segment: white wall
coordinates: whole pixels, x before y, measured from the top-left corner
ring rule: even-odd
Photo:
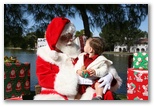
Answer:
[[[139,44],[137,45],[131,46],[130,48],[130,52],[142,52],[143,51],[148,52],[148,45],[146,44]],[[121,46],[117,45],[114,47],[114,52],[119,52],[123,52],[125,48],[127,51],[127,46],[123,46],[125,45]],[[120,50],[121,50],[122,51],[120,51]]]

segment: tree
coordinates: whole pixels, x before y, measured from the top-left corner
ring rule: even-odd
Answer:
[[[25,11],[24,8],[25,10],[25,5],[13,4],[4,4],[4,46],[9,46],[7,45],[11,43],[14,47],[18,46],[18,44],[22,42],[21,40],[24,29],[23,27],[28,23],[27,19],[24,18],[23,13]]]
[[[144,20],[148,13],[148,4],[17,4],[5,4],[4,7],[4,27],[5,31],[4,36],[5,34],[5,44],[10,40],[8,40],[13,33],[13,31],[10,31],[10,27],[14,28],[18,27],[22,28],[22,34],[26,29],[24,25],[26,25],[28,21],[27,20],[24,16],[26,15],[30,16],[35,19],[34,20],[35,31],[33,30],[34,33],[37,29],[44,29],[40,31],[45,31],[46,28],[49,23],[54,17],[59,16],[64,17],[75,18],[76,14],[80,16],[83,21],[85,35],[90,38],[90,29],[93,30],[93,28],[101,28],[107,24],[111,22],[116,22],[120,23],[121,22],[128,21],[133,24],[132,25],[133,27],[138,28],[143,20]]]
[[[32,5],[30,5],[28,10],[30,10],[29,13],[32,13],[34,16],[36,21],[39,22],[48,22],[53,18],[56,16],[60,16],[64,17],[69,16],[67,17],[75,18],[76,13],[77,14],[82,18],[84,27],[85,35],[88,37],[90,37],[90,27],[91,29],[96,28],[101,28],[106,24],[110,22],[122,22],[127,20],[128,21],[131,23],[133,23],[132,25],[137,28],[138,28],[143,20],[144,20],[148,13],[148,5],[146,4],[54,4],[50,5],[44,4],[43,5],[37,4],[39,5],[34,4]]]
[[[148,38],[148,32],[144,31],[142,32],[145,36],[143,37]]]
[[[76,31],[75,36],[76,37],[83,36],[84,35],[85,37],[85,32],[83,28],[82,30],[78,31]],[[90,36],[93,36],[93,34],[94,33],[90,32]]]
[[[132,24],[130,22],[126,21],[122,23],[118,23],[119,26],[117,26],[117,22],[113,23],[110,23],[106,25],[102,28],[102,32],[100,34],[101,37],[105,38],[106,42],[106,45],[108,49],[106,50],[112,50],[113,52],[114,47],[116,44],[121,45],[127,45],[128,52],[130,49],[129,50],[130,46],[133,46],[135,41],[139,38],[147,36],[144,34],[146,33],[136,28],[132,27]]]
[[[27,42],[29,50],[30,49],[36,48],[35,47],[35,43],[37,42],[37,38],[35,34],[35,32],[30,32],[32,33],[28,33],[26,37]]]

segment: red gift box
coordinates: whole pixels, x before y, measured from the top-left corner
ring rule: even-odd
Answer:
[[[13,98],[5,99],[6,100],[23,100],[22,97],[11,97]]]
[[[128,68],[127,75],[127,99],[130,100],[148,100],[148,70],[144,70],[131,68]]]

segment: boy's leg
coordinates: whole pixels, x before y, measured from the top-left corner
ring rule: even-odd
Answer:
[[[94,87],[95,87],[96,92],[96,96],[91,100],[114,100],[114,98],[112,92],[109,90],[108,89],[104,95],[103,92],[103,87],[99,88],[98,86],[99,84],[100,83],[96,82]],[[102,96],[99,96],[100,95]],[[101,99],[101,97],[102,97],[102,98]]]
[[[81,98],[81,94],[79,93],[77,93],[76,97],[75,95],[75,100],[79,100]]]
[[[91,100],[102,100],[103,98],[102,94],[103,96],[103,87],[99,88],[98,85],[99,87],[99,83],[97,81],[95,84],[96,97]]]
[[[94,98],[91,100],[114,100],[114,98],[113,93],[109,90],[107,90],[105,94],[102,94],[102,99],[97,97],[95,93],[94,95]]]

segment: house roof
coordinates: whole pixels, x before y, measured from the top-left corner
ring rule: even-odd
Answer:
[[[136,44],[148,44],[148,38],[142,38],[138,39],[135,43]]]

